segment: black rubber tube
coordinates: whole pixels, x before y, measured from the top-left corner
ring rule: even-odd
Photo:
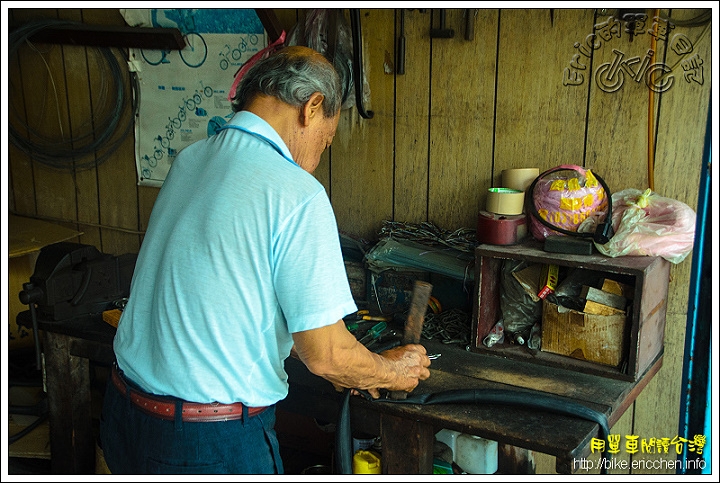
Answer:
[[[503,404],[544,410],[588,420],[599,425],[602,439],[607,440],[609,433],[609,425],[606,415],[574,401],[540,392],[528,391],[469,389],[459,389],[426,394],[409,395],[406,399],[399,400],[387,399],[374,399],[365,391],[359,391],[365,398],[374,402],[400,404],[417,404],[424,405],[456,403],[461,404]],[[351,431],[349,405],[350,390],[346,390],[343,405],[340,412],[336,436],[336,454],[341,474],[352,474],[351,462],[352,458]],[[607,466],[605,462],[609,460],[609,455],[606,449],[602,454],[601,469],[601,474],[607,474]]]
[[[353,456],[352,445],[352,439],[350,421],[349,404],[351,393],[351,389],[346,389],[344,393],[343,401],[336,429],[335,439],[336,453],[336,463],[339,474],[353,474],[352,467],[352,460]]]
[[[9,436],[8,441],[10,445],[14,443],[27,435],[49,418],[49,414],[45,413],[40,415],[37,419],[27,426],[18,432],[14,434]]]

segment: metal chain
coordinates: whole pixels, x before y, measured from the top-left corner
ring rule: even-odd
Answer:
[[[433,313],[426,314],[421,335],[426,339],[438,340],[445,344],[460,344],[464,347],[469,344],[471,328],[471,315],[460,309],[454,308],[437,314]]]

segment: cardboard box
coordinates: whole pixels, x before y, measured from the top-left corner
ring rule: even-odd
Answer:
[[[540,280],[543,274],[543,269],[544,265],[540,264],[532,264],[521,270],[512,272],[513,276],[535,303],[541,300],[539,296],[538,298]]]
[[[544,300],[543,306],[541,350],[575,358],[617,367],[623,362],[627,318],[626,314],[604,315],[588,314],[565,308]]]

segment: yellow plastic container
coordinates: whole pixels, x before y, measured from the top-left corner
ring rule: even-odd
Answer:
[[[381,461],[378,455],[371,451],[363,450],[358,450],[353,457],[353,474],[381,474]]]

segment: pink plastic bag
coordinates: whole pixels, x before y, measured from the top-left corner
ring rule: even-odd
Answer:
[[[627,189],[612,195],[613,209],[612,222],[615,234],[607,244],[594,244],[599,252],[611,257],[626,256],[660,256],[675,264],[682,262],[692,250],[694,244],[696,216],[695,211],[683,202],[660,196],[648,188],[644,193],[636,189]]]
[[[608,197],[602,185],[591,171],[575,165],[561,165],[544,172],[539,175],[528,190],[528,195],[536,212],[530,211],[531,215],[529,219],[531,232],[534,238],[541,241],[551,235],[567,235],[549,227],[540,221],[540,218],[554,227],[570,232],[577,232],[579,227],[588,217],[606,212]]]

